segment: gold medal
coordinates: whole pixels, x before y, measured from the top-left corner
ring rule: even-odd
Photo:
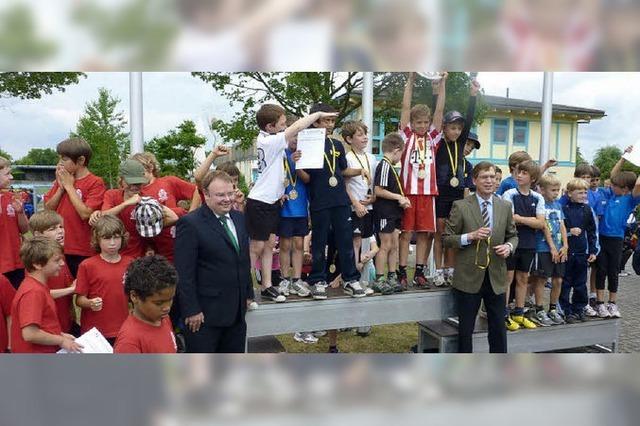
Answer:
[[[296,200],[298,198],[298,194],[296,190],[294,189],[293,189],[289,192],[288,196],[290,200]]]
[[[333,140],[329,138],[331,145],[331,150],[332,162],[330,162],[325,151],[324,156],[325,160],[330,173],[331,173],[331,177],[329,178],[328,182],[331,187],[335,187],[338,185],[338,181],[335,176],[336,166],[336,155],[340,153],[335,149],[335,145],[333,144]]]
[[[418,172],[418,178],[422,180],[424,180],[426,178],[427,174],[425,169],[424,168],[420,168]]]
[[[329,185],[332,187],[336,187],[338,184],[338,180],[335,176],[331,176],[328,181]]]
[[[450,183],[451,187],[456,188],[458,187],[460,183],[458,178],[454,176],[454,177],[451,178]]]
[[[337,269],[335,264],[331,264],[329,267],[329,272],[333,274],[334,273],[336,272],[336,268]]]

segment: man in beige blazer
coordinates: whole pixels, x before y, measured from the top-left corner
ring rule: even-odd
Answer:
[[[492,353],[507,353],[506,330],[504,319],[506,302],[505,297],[507,272],[505,259],[517,248],[518,238],[513,218],[511,204],[494,195],[495,166],[489,162],[480,162],[473,169],[473,182],[477,189],[476,193],[454,203],[443,237],[444,246],[457,249],[455,268],[452,285],[459,319],[459,352],[472,353],[472,336],[479,307],[482,299],[487,310],[489,347]]]

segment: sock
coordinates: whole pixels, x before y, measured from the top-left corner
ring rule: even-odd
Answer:
[[[603,305],[604,303],[604,301],[596,301],[596,304],[599,305]]]
[[[291,280],[293,282],[297,281],[301,279],[300,277],[292,277]]]
[[[549,311],[556,310],[557,308],[557,304],[550,303],[549,306]]]
[[[609,301],[609,304],[611,304],[615,305],[617,303],[614,301]]]
[[[512,315],[515,316],[523,316],[524,314],[524,308],[522,307],[515,307],[513,311],[512,310]]]
[[[380,280],[384,275],[385,274],[377,274],[376,272],[376,281]]]
[[[329,351],[333,351],[337,350],[337,345],[330,345],[329,347]]]
[[[399,265],[398,268],[398,275],[401,276],[406,276],[406,265]]]
[[[591,299],[595,300],[597,296],[596,293],[590,293],[589,295],[589,299]]]
[[[542,305],[536,305],[535,307],[536,313],[539,312],[544,311],[544,309]]]

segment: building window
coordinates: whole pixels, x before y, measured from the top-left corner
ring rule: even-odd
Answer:
[[[528,121],[514,120],[514,124],[513,143],[515,145],[526,146],[528,141]]]
[[[497,144],[506,144],[508,137],[508,120],[504,119],[494,119],[492,129],[492,143]]]

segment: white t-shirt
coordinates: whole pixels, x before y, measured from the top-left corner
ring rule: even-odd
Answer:
[[[356,154],[354,151],[350,150],[346,155],[347,162],[349,168],[360,169],[368,167],[368,171],[371,178],[369,183],[361,176],[350,177],[346,181],[347,189],[353,196],[359,200],[363,200],[366,199],[368,191],[373,189],[373,179],[377,164],[376,159],[371,153],[365,153],[361,155]],[[367,210],[373,210],[373,205],[367,205]]]
[[[285,158],[285,151],[287,144],[284,131],[273,135],[260,130],[257,140],[257,150],[258,176],[254,185],[249,193],[248,198],[270,204],[274,204],[284,195],[285,189],[284,181],[285,177],[285,170],[283,161]]]

